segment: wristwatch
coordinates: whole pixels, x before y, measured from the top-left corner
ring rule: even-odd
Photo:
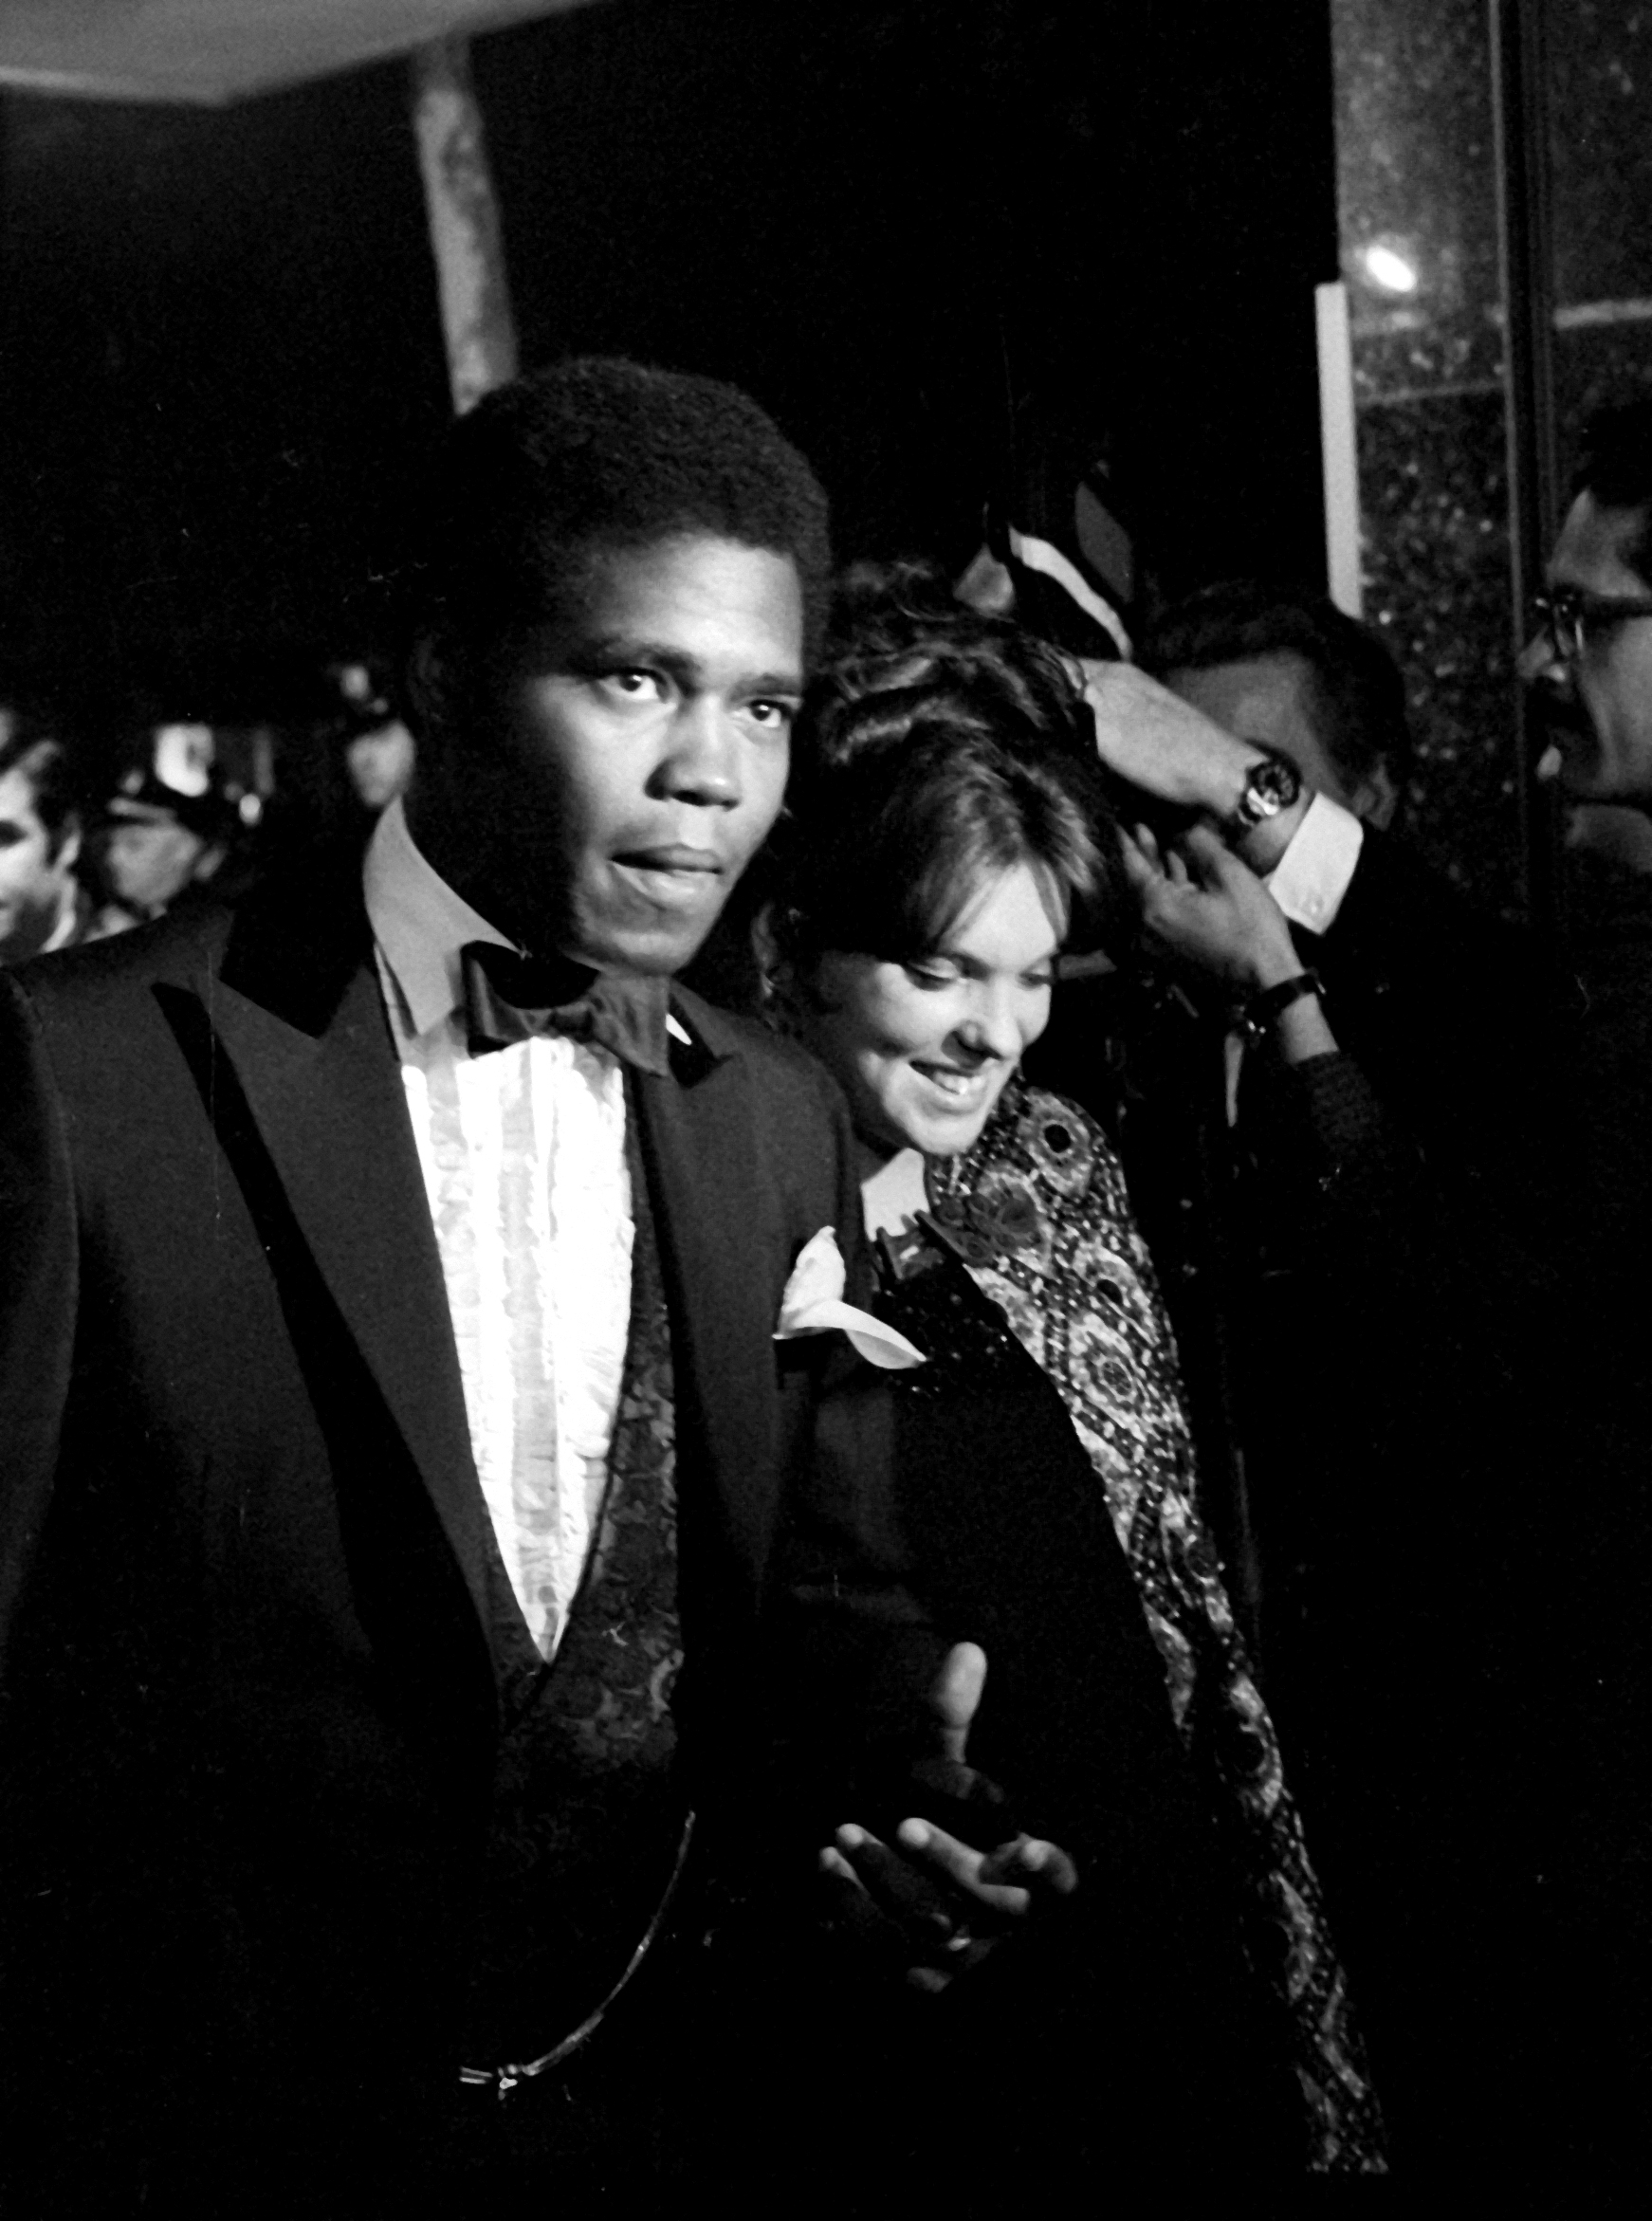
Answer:
[[[1302,776],[1296,764],[1286,755],[1271,748],[1248,770],[1242,794],[1228,828],[1230,839],[1239,842],[1252,831],[1294,805],[1302,795]]]
[[[1244,1000],[1236,1017],[1235,1029],[1244,1039],[1254,1043],[1262,1040],[1274,1023],[1297,1001],[1311,996],[1323,999],[1325,991],[1318,973],[1310,967],[1270,987],[1254,992]]]

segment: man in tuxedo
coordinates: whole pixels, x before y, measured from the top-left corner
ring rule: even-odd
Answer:
[[[849,1680],[901,1731],[939,1656],[884,1534],[875,1398],[835,1392],[858,1361],[783,1299],[800,1251],[832,1227],[856,1291],[859,1203],[841,1102],[810,1060],[670,986],[773,819],[828,569],[826,504],[807,466],[749,399],[714,382],[597,360],[562,365],[491,396],[455,429],[414,596],[409,692],[419,767],[351,868],[269,884],[229,913],[193,913],[8,983],[0,1009],[0,1498],[6,2144],[17,2210],[378,2212],[425,2193],[457,2148],[469,2193],[520,2187],[530,2163],[560,2195],[670,2173],[738,2075],[718,1973],[783,1857],[785,1747],[857,1739],[832,1706]],[[811,1696],[792,1668],[811,1599],[836,1613],[844,1672]],[[1024,1900],[934,1832],[924,1840],[983,1924]],[[946,1684],[942,1759],[958,1756],[976,1692]],[[953,1922],[925,1910],[942,1964]]]

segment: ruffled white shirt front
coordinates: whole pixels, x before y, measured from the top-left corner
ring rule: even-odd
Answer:
[[[628,1342],[633,1230],[622,1066],[608,1051],[552,1036],[470,1057],[461,1014],[460,952],[467,942],[510,943],[436,874],[413,843],[397,800],[379,818],[365,861],[366,902],[447,1289],[477,1472],[511,1587],[541,1656],[554,1655],[583,1570],[603,1493]]]

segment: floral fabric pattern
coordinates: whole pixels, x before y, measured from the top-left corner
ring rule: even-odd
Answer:
[[[1305,2105],[1311,2170],[1375,2173],[1384,2167],[1382,2122],[1296,1808],[1286,1785],[1275,1728],[1257,1686],[1198,1503],[1197,1477],[1173,1338],[1145,1244],[1136,1229],[1120,1166],[1103,1131],[1074,1104],[1013,1081],[977,1145],[964,1157],[927,1161],[931,1221],[1056,1387],[1102,1486],[1164,1665],[1171,1710],[1241,1881],[1245,1949],[1286,2017],[1289,2049]]]

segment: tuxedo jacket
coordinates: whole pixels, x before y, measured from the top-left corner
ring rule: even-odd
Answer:
[[[485,1626],[486,1533],[437,1252],[355,869],[320,883],[264,889],[238,911],[162,925],[0,981],[0,1629],[5,1942],[13,2102],[71,2107],[71,2136],[150,2138],[170,2106],[244,2122],[290,2093],[398,2118],[452,2087],[457,1934],[487,1807],[499,1708]],[[875,1533],[882,1429],[865,1393],[834,1395],[853,1363],[838,1336],[774,1343],[783,1287],[800,1246],[829,1224],[854,1259],[860,1211],[842,1099],[810,1058],[684,994],[670,1075],[635,1074],[630,1094],[673,1331],[684,1665],[676,1706],[691,1796],[732,1811],[772,1741],[777,1698],[763,1643],[793,1548],[817,1588],[900,1619],[906,1608]]]

